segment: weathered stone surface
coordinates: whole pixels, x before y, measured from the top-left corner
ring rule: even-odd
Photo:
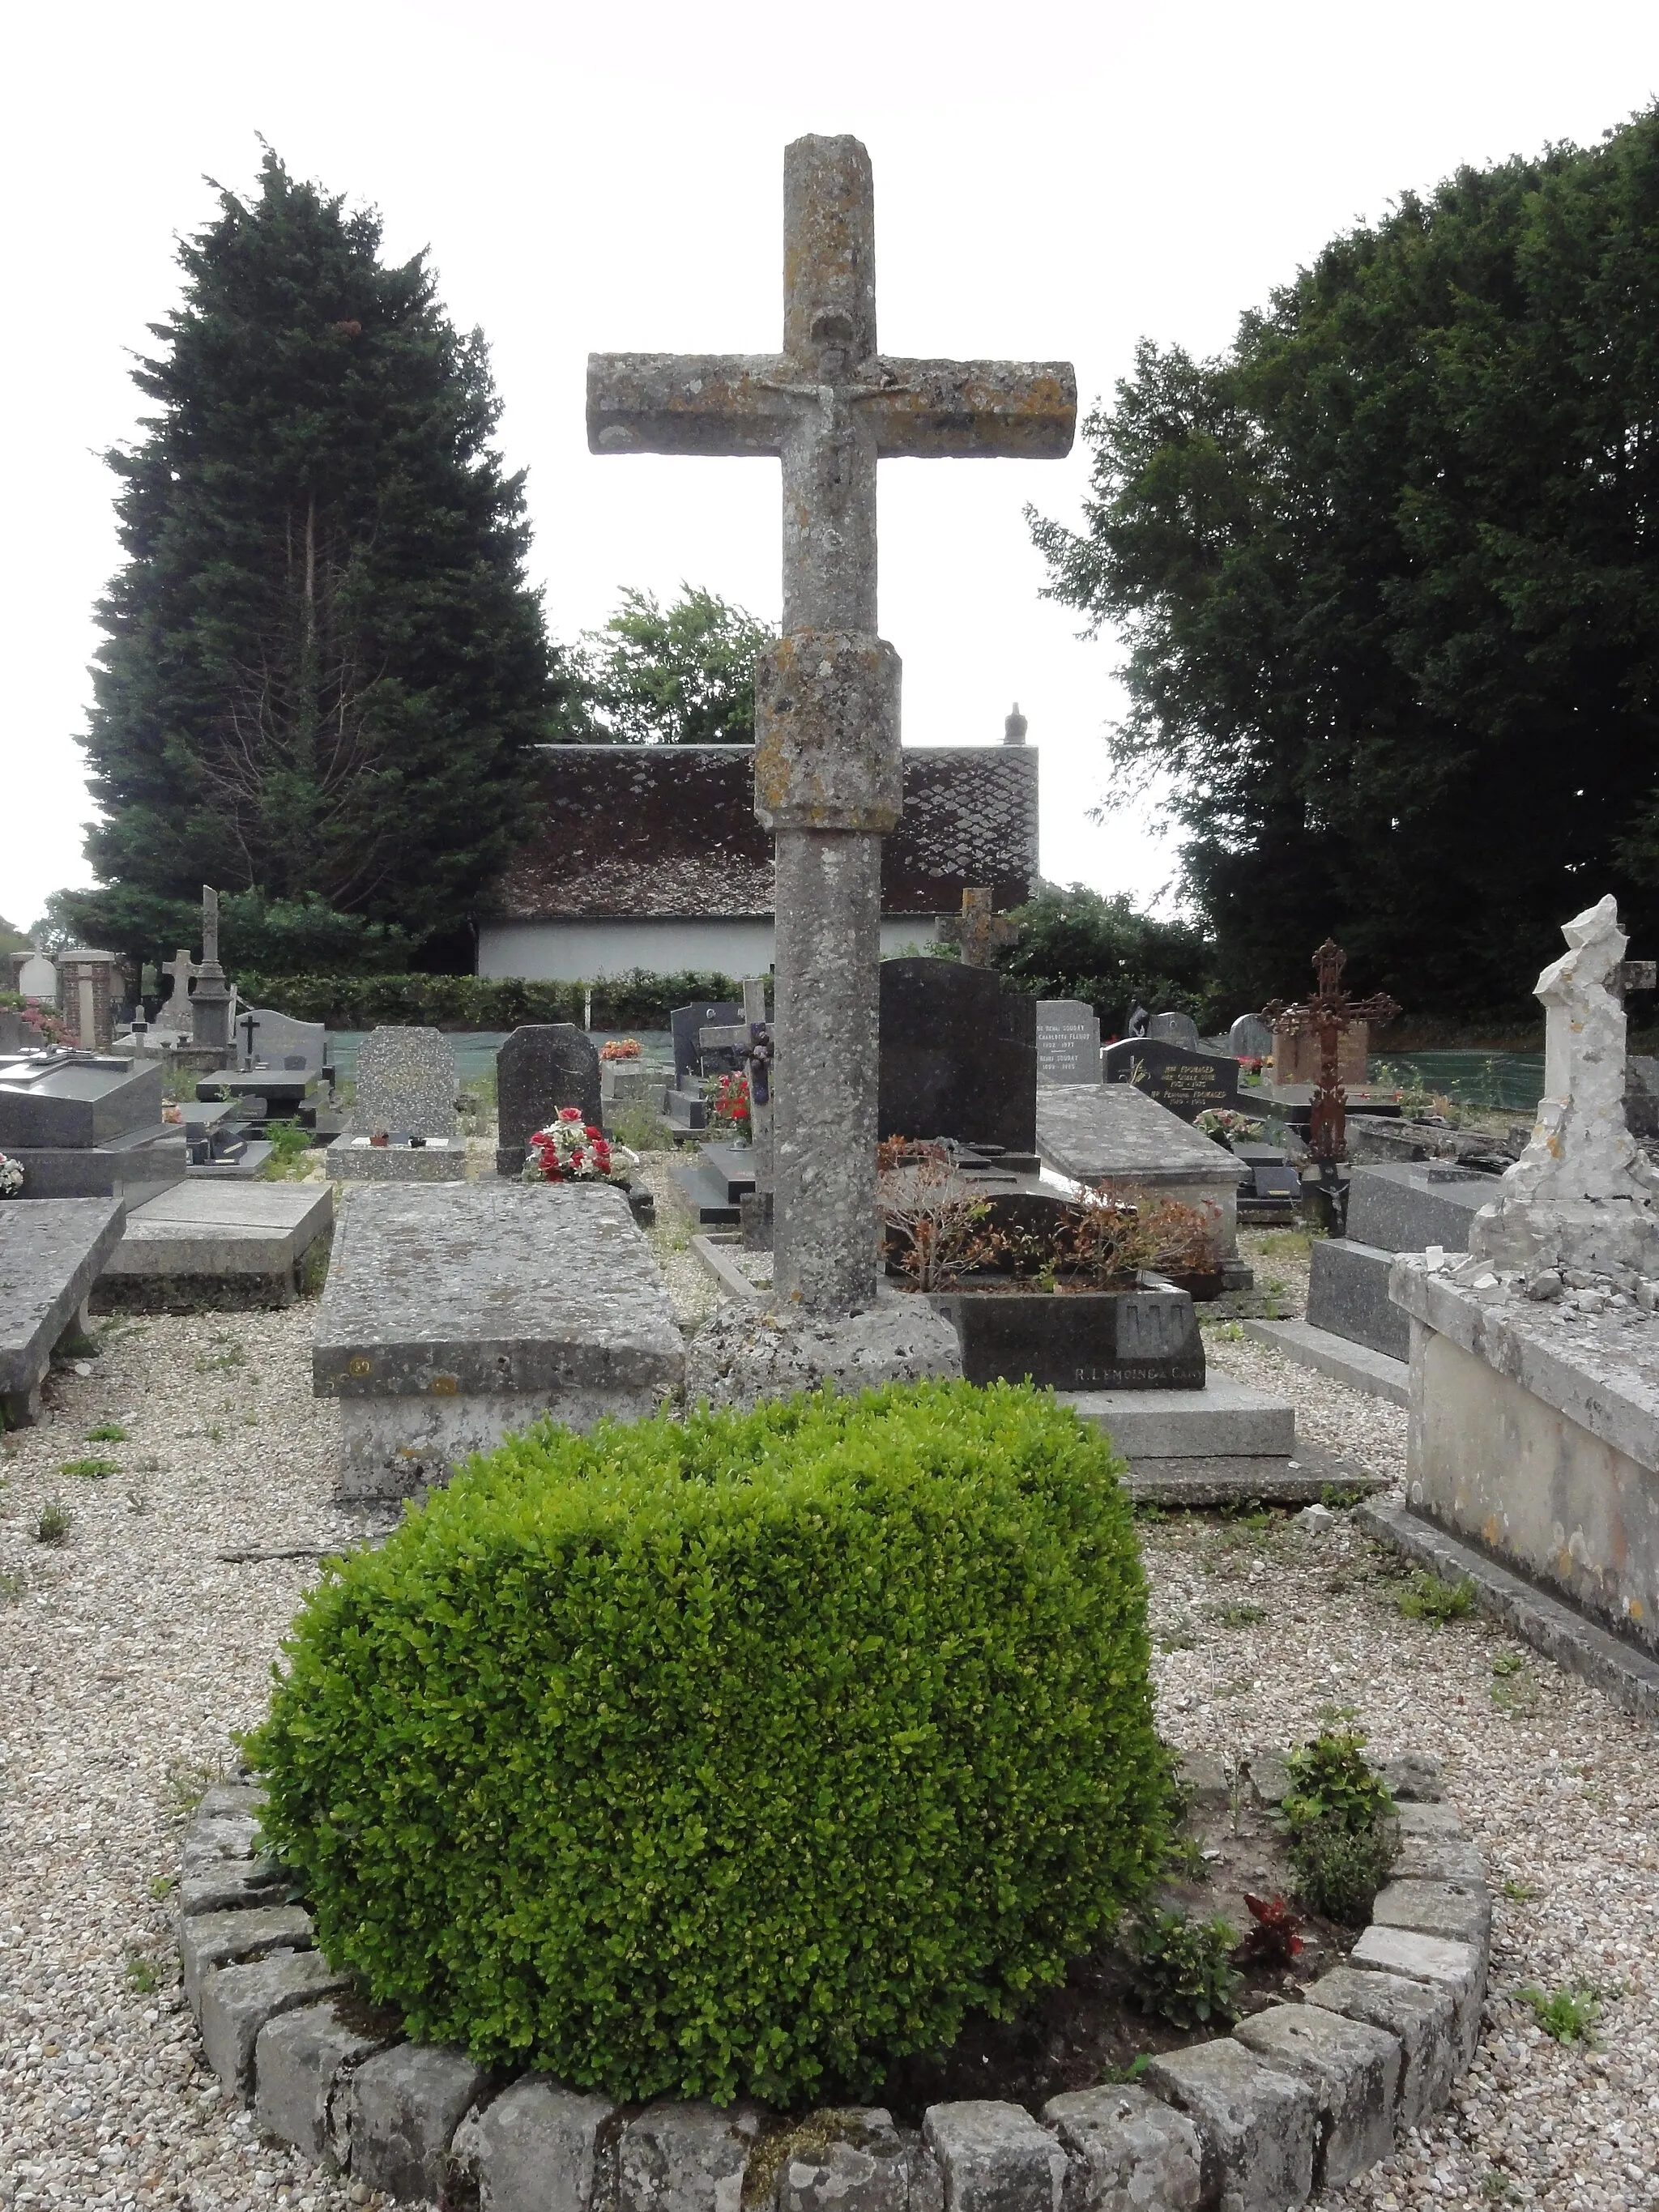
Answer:
[[[198,1802],[193,1820],[238,1815],[256,1817],[267,1800],[264,1787],[251,1782],[226,1782],[210,1784]]]
[[[1133,1462],[1227,1460],[1280,1461],[1296,1455],[1295,1414],[1291,1403],[1218,1371],[1206,1370],[1201,1389],[1111,1389],[1060,1393],[1062,1401],[1104,1430],[1116,1449]]]
[[[0,1063],[0,1151],[15,1147],[81,1148],[106,1146],[135,1131],[154,1128],[161,1122],[162,1081],[161,1068],[121,1057],[79,1053],[48,1059],[27,1057]]]
[[[617,2212],[740,2212],[744,2173],[760,2131],[760,2118],[753,2106],[739,2104],[720,2109],[703,2101],[664,2101],[651,2106],[628,2124],[622,2136],[618,2158]]]
[[[779,2173],[776,2189],[777,2212],[921,2212],[912,2187],[919,2155],[931,2170],[922,2177],[921,2196],[925,2198],[933,2187],[941,2188],[935,2165],[912,2137],[902,2137],[884,2108],[838,2111],[832,2117],[836,2131],[826,2148],[805,2149],[787,2159]]]
[[[333,2002],[301,2007],[270,2019],[259,2032],[255,2046],[254,2124],[260,2132],[279,2137],[319,2161],[334,2152],[331,2120],[334,2099],[348,2071],[385,2049],[392,2038],[365,2033],[343,2021]]]
[[[199,1809],[187,1832],[182,1850],[182,1865],[185,1874],[218,1870],[222,1862],[252,1858],[258,1850],[259,1824],[258,1810],[252,1808],[211,1814]]]
[[[1202,2154],[1199,2136],[1190,2120],[1140,2087],[1129,2086],[1102,2087],[1057,2096],[1043,2106],[1041,2119],[1056,2130],[1071,2161],[1066,2188],[1066,2212],[1188,2212],[1200,2203]]]
[[[619,2117],[620,2109],[605,2097],[570,2091],[544,2075],[527,2074],[482,2110],[467,2115],[457,2130],[449,2153],[450,2191],[455,2196],[475,2191],[477,2212],[592,2212],[600,2145]]]
[[[745,1407],[830,1382],[849,1394],[889,1382],[961,1376],[958,1340],[950,1322],[922,1297],[891,1292],[864,1311],[837,1318],[794,1312],[763,1313],[724,1300],[693,1339],[686,1356],[687,1403]]]
[[[1259,1802],[1272,1806],[1280,1805],[1291,1790],[1291,1778],[1285,1757],[1277,1752],[1265,1751],[1250,1754],[1247,1764],[1252,1792]]]
[[[561,1107],[577,1106],[586,1123],[601,1126],[602,1104],[599,1057],[592,1038],[572,1023],[522,1024],[510,1034],[497,1052],[497,1175],[514,1177],[523,1170],[530,1136],[552,1121]]]
[[[458,1082],[453,1048],[438,1029],[423,1027],[380,1027],[363,1040],[356,1057],[350,1134],[372,1135],[383,1132],[448,1139],[456,1134],[455,1101]]]
[[[1182,1750],[1177,1759],[1177,1779],[1183,1794],[1193,1806],[1216,1810],[1229,1806],[1233,1782],[1226,1760],[1216,1753],[1198,1750]]]
[[[1204,2187],[1224,2212],[1279,2212],[1305,2202],[1312,2189],[1318,2128],[1316,2097],[1305,2081],[1262,2061],[1237,2042],[1219,2040],[1154,2057],[1143,2075],[1146,2085],[1191,2118],[1203,2147]]]
[[[1382,1971],[1363,1971],[1343,1966],[1332,1970],[1304,1992],[1305,2002],[1382,2032],[1397,2040],[1402,2055],[1396,2094],[1395,2125],[1401,2132],[1412,2129],[1446,2101],[1451,2085],[1456,2047],[1454,1999],[1449,1988]]]
[[[295,1267],[313,1243],[331,1232],[334,1216],[333,1193],[313,1184],[185,1180],[134,1210],[106,1268],[106,1283],[132,1292],[148,1285],[213,1279],[270,1285],[278,1303],[293,1297]]]
[[[52,1348],[76,1321],[122,1235],[125,1206],[119,1199],[92,1197],[0,1202],[0,1406],[8,1425],[23,1425],[39,1418],[39,1387],[49,1370]]]
[[[1402,1837],[1401,1850],[1392,1871],[1396,1881],[1413,1882],[1479,1884],[1484,1877],[1479,1847],[1467,1840],[1446,1836],[1408,1835]]]
[[[489,2076],[463,2051],[445,2046],[401,2044],[365,2061],[350,2075],[345,2098],[353,2178],[368,2187],[401,2198],[437,2200],[445,2185],[448,2146],[467,2110],[487,2087]]]
[[[1067,2168],[1066,2154],[1057,2142],[1018,2105],[987,2100],[957,2101],[930,2106],[924,2117],[924,2137],[938,2160],[944,2177],[946,2212],[1060,2212]]]
[[[1464,1839],[1468,1834],[1462,1815],[1454,1805],[1443,1800],[1433,1802],[1412,1802],[1401,1799],[1396,1791],[1396,1821],[1402,1838]]]
[[[1478,2039],[1480,2009],[1486,1988],[1486,1953],[1473,1944],[1372,1923],[1350,1953],[1350,1966],[1359,1971],[1378,1971],[1443,1987],[1453,2001],[1455,2070],[1461,2071],[1472,2061]]]
[[[313,1351],[313,1391],[341,1401],[343,1459],[340,1489],[349,1495],[403,1495],[446,1479],[455,1462],[546,1415],[582,1430],[608,1413],[623,1420],[647,1416],[678,1391],[685,1355],[659,1270],[619,1190],[607,1185],[491,1182],[362,1189],[348,1208],[319,1314]]]
[[[1470,1250],[1512,1266],[1630,1267],[1659,1271],[1659,1173],[1629,1134],[1625,1115],[1626,1019],[1617,977],[1628,943],[1611,894],[1563,926],[1569,951],[1540,975],[1534,994],[1547,1008],[1544,1091],[1531,1140],[1473,1226]]]
[[[1062,1174],[1091,1183],[1108,1180],[1193,1206],[1211,1217],[1211,1256],[1217,1261],[1237,1255],[1237,1198],[1243,1166],[1237,1158],[1129,1082],[1108,1082],[1096,1089],[1076,1086],[1044,1089],[1036,1095],[1036,1140],[1044,1162]]]
[[[1409,1352],[1409,1321],[1390,1298],[1389,1286],[1394,1255],[1390,1251],[1347,1237],[1317,1239],[1311,1248],[1306,1323],[1404,1363]]]
[[[178,1917],[181,1919],[285,1901],[287,1877],[277,1860],[262,1853],[250,1858],[223,1860],[219,1871],[186,1875],[179,1882],[176,1898]]]
[[[333,1971],[319,1952],[282,1952],[252,1964],[224,1966],[207,1974],[201,1990],[198,2022],[209,2064],[226,2089],[241,2096],[247,2091],[258,2035],[267,2021],[283,2013],[344,1992],[347,1978]]]
[[[1036,1289],[988,1295],[966,1288],[927,1293],[937,1310],[949,1316],[961,1345],[963,1376],[976,1384],[1025,1380],[1076,1397],[1189,1392],[1196,1403],[1206,1381],[1204,1345],[1190,1293],[1179,1288],[1146,1286],[1118,1292],[1078,1291],[1059,1297]]]
[[[1234,2038],[1266,2061],[1297,2074],[1310,2084],[1318,2100],[1320,2125],[1315,2177],[1318,2187],[1342,2187],[1391,2152],[1403,2051],[1394,2034],[1319,2006],[1288,2004],[1272,2008],[1238,2024]]]
[[[1491,1897],[1478,1872],[1474,1879],[1439,1880],[1395,1879],[1378,1893],[1372,1909],[1373,1925],[1414,1929],[1422,1934],[1485,1947],[1489,1942],[1492,1912]]]
[[[1382,1759],[1376,1767],[1393,1796],[1401,1803],[1438,1802],[1442,1795],[1442,1769],[1439,1760],[1431,1754],[1417,1752],[1408,1752]]]
[[[259,1957],[280,1948],[300,1950],[312,1948],[313,1932],[310,1916],[299,1905],[276,1905],[201,1914],[181,1921],[178,1932],[185,1996],[193,2010],[199,2010],[204,1978],[214,1968]]]
[[[1237,1058],[1264,1060],[1271,1056],[1273,1047],[1273,1033],[1257,1013],[1246,1013],[1236,1018],[1229,1030],[1229,1049]]]
[[[884,835],[896,826],[902,804],[900,721],[901,669],[897,653],[886,641],[866,635],[803,629],[785,636],[756,659],[754,776],[757,817],[768,829],[856,831]]]
[[[360,1182],[433,1182],[465,1180],[467,1158],[465,1139],[428,1139],[420,1146],[398,1145],[376,1146],[365,1137],[342,1135],[326,1148],[325,1170],[331,1181]]]

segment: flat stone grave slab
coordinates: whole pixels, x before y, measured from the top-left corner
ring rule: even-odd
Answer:
[[[40,1417],[40,1390],[58,1340],[80,1320],[90,1291],[120,1241],[125,1210],[118,1198],[88,1196],[0,1203],[0,1400],[8,1425],[25,1425]]]
[[[1128,1083],[1109,1083],[1091,1089],[1080,1086],[1046,1087],[1036,1094],[1036,1118],[1037,1150],[1048,1167],[1078,1182],[1136,1187],[1215,1213],[1214,1255],[1220,1260],[1237,1255],[1237,1205],[1241,1176],[1247,1172],[1231,1152],[1195,1131],[1186,1121]]]
[[[1125,1487],[1135,1500],[1176,1508],[1200,1509],[1245,1503],[1294,1504],[1320,1502],[1333,1490],[1354,1498],[1389,1487],[1388,1482],[1349,1458],[1297,1441],[1293,1407],[1266,1392],[1211,1370],[1202,1392],[1170,1391],[1057,1393],[1059,1400],[1103,1430],[1130,1465]]]
[[[24,1181],[21,1196],[25,1200],[100,1196],[122,1198],[130,1211],[184,1179],[187,1149],[179,1127],[160,1123],[134,1130],[97,1147],[11,1146],[3,1149],[23,1169]]]
[[[1449,1250],[1468,1250],[1474,1214],[1501,1194],[1502,1178],[1443,1162],[1368,1164],[1353,1167],[1350,1181],[1346,1232],[1349,1240],[1391,1253],[1424,1251],[1433,1243]]]
[[[106,1145],[135,1130],[156,1127],[161,1122],[162,1078],[160,1066],[107,1055],[75,1053],[41,1058],[32,1055],[0,1062],[0,1151],[15,1147],[88,1148]]]
[[[661,1273],[619,1190],[605,1185],[489,1182],[365,1188],[352,1194],[336,1248],[313,1342],[313,1391],[339,1401],[343,1429],[341,1497],[399,1497],[446,1480],[456,1464],[546,1416],[582,1430],[607,1415],[627,1420],[651,1414],[681,1387],[685,1354]]]
[[[334,1196],[326,1185],[204,1182],[190,1178],[132,1212],[94,1301],[100,1310],[158,1310],[179,1303],[224,1306],[287,1304],[296,1296],[299,1267],[310,1247],[331,1229]]]

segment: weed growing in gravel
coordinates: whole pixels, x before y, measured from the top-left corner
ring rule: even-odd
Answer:
[[[1218,1700],[1249,1694],[1255,1686],[1255,1678],[1248,1674],[1233,1679],[1217,1686],[1212,1695]]]
[[[224,1778],[218,1769],[181,1757],[170,1762],[165,1778],[165,1790],[167,1809],[176,1817],[183,1819],[192,1814],[209,1788]]]
[[[1323,1232],[1304,1228],[1277,1230],[1263,1233],[1260,1249],[1265,1257],[1308,1260],[1310,1256],[1311,1244],[1316,1236],[1322,1237]]]
[[[1522,1671],[1524,1662],[1520,1655],[1508,1650],[1497,1655],[1492,1662],[1492,1674],[1498,1677],[1511,1676]]]
[[[161,1902],[176,1887],[177,1877],[168,1875],[153,1876],[148,1885],[149,1893],[153,1901]]]
[[[102,1456],[89,1456],[75,1459],[60,1464],[60,1473],[66,1476],[88,1480],[105,1480],[120,1472],[119,1463]]]
[[[37,1516],[34,1526],[35,1540],[46,1545],[59,1548],[66,1543],[72,1528],[75,1516],[54,1499],[43,1506]]]
[[[9,1572],[0,1572],[0,1607],[20,1603],[27,1589],[24,1579],[21,1575]]]
[[[1529,2008],[1543,2032],[1562,2045],[1580,2041],[1594,2043],[1594,2026],[1601,2009],[1595,1992],[1592,1989],[1561,1987],[1547,1998],[1541,1990],[1534,1986],[1522,1989],[1517,1995]]]
[[[202,1433],[206,1439],[217,1444],[223,1442],[224,1433],[222,1424],[210,1423],[205,1426]]]
[[[1396,1593],[1395,1604],[1401,1615],[1436,1625],[1470,1616],[1475,1611],[1476,1585],[1468,1576],[1450,1583],[1430,1571],[1419,1569],[1409,1577],[1405,1586]]]
[[[268,1122],[264,1134],[275,1149],[258,1171],[263,1179],[275,1181],[302,1177],[306,1171],[311,1144],[311,1133],[295,1122]]]
[[[1527,1902],[1534,1899],[1540,1894],[1535,1886],[1514,1878],[1504,1878],[1500,1884],[1501,1893],[1505,1899],[1513,1902]]]
[[[88,1431],[85,1440],[89,1443],[118,1443],[128,1440],[129,1431],[121,1423],[111,1421],[99,1424]]]
[[[88,1360],[98,1357],[102,1349],[101,1334],[98,1332],[84,1333],[71,1331],[60,1339],[53,1350],[53,1360]]]
[[[133,1952],[128,1954],[125,1965],[125,1974],[128,1988],[133,1994],[146,1996],[154,1994],[160,1986],[160,1975],[155,1961],[140,1953]]]
[[[1164,1912],[1152,1910],[1130,1923],[1124,1942],[1132,1990],[1139,2003],[1180,2030],[1211,2024],[1225,2025],[1236,2016],[1236,2004],[1243,1978],[1232,1965],[1231,1955],[1239,1941],[1238,1931],[1222,1917],[1195,1923],[1182,1911]]]
[[[1205,1878],[1206,1868],[1201,1845],[1194,1837],[1188,1834],[1178,1834],[1170,1839],[1165,1859],[1165,1871],[1171,1878],[1201,1881]]]
[[[1490,2203],[1519,2202],[1519,2193],[1508,2178],[1496,2169],[1491,2169],[1482,2177],[1480,2186],[1482,2197]]]
[[[246,1364],[247,1354],[244,1346],[226,1332],[216,1332],[215,1340],[221,1348],[216,1352],[197,1360],[195,1365],[197,1372],[204,1374],[213,1372],[232,1372]]]
[[[1267,1607],[1249,1602],[1234,1601],[1210,1607],[1212,1616],[1222,1626],[1235,1629],[1255,1625],[1267,1619]]]
[[[1288,1758],[1291,1789],[1280,1807],[1301,1897],[1314,1911],[1351,1925],[1364,1918],[1399,1850],[1392,1795],[1363,1754],[1364,1735],[1355,1729],[1326,1729],[1311,1743]]]
[[[1327,1482],[1322,1485],[1319,1502],[1328,1509],[1335,1512],[1350,1510],[1362,1501],[1364,1492],[1346,1488],[1337,1483]]]
[[[1190,1620],[1185,1615],[1177,1617],[1168,1627],[1158,1632],[1155,1639],[1158,1649],[1165,1653],[1196,1648],[1197,1638]]]

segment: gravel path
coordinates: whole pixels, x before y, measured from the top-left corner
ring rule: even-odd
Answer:
[[[255,2136],[208,2075],[176,1986],[164,1887],[174,1869],[183,1802],[197,1778],[230,1763],[229,1732],[256,1719],[283,1627],[314,1569],[306,1560],[229,1565],[215,1555],[234,1547],[350,1540],[359,1526],[328,1505],[334,1415],[309,1394],[309,1306],[283,1315],[149,1320],[113,1328],[88,1376],[60,1377],[51,1421],[6,1441],[0,1522],[0,2206],[332,2209],[368,2198]],[[1318,1538],[1289,1527],[1176,1519],[1146,1523],[1162,1726],[1181,1745],[1231,1753],[1292,1741],[1332,1708],[1353,1708],[1380,1752],[1419,1746],[1438,1753],[1502,1893],[1487,2039],[1456,2108],[1342,2200],[1372,2208],[1517,2201],[1560,2212],[1646,2212],[1659,2206],[1659,1797],[1651,1730],[1477,1620],[1431,1628],[1399,1617],[1394,1563],[1346,1522]],[[1211,1340],[1216,1365],[1292,1389],[1307,1431],[1397,1471],[1402,1417],[1245,1343]],[[1524,1984],[1599,1990],[1601,2047],[1549,2042],[1515,1994]],[[703,1277],[672,1215],[657,1233],[683,1316],[702,1302]],[[56,1498],[76,1515],[61,1549],[34,1540],[36,1516]],[[107,1455],[121,1471],[102,1480],[63,1475],[61,1462],[85,1453]],[[130,1430],[125,1442],[88,1443],[88,1430],[112,1419]]]

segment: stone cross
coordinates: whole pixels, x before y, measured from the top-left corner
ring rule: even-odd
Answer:
[[[1261,1018],[1278,1035],[1316,1034],[1321,1048],[1321,1077],[1313,1091],[1310,1124],[1310,1151],[1316,1161],[1334,1165],[1346,1158],[1346,1096],[1339,1074],[1341,1036],[1353,1023],[1382,1024],[1393,1019],[1402,1011],[1397,1003],[1382,993],[1364,1000],[1352,1000],[1341,991],[1341,978],[1346,955],[1328,938],[1313,955],[1318,988],[1309,1003],[1287,1006],[1276,1000],[1262,1010]]]
[[[960,960],[963,965],[990,967],[994,948],[1016,943],[1022,926],[1009,917],[994,913],[989,887],[963,887],[961,914],[943,918],[939,926],[939,935],[947,941],[955,941],[960,948]]]
[[[773,1116],[769,1076],[773,1051],[771,1028],[766,1018],[765,981],[750,977],[742,983],[744,1020],[742,1024],[703,1025],[698,1032],[701,1048],[733,1048],[743,1059],[750,1088],[751,1144],[754,1148],[757,1189],[763,1197],[774,1194],[773,1157]]]
[[[203,885],[203,958],[197,974],[195,992],[191,1000],[192,1040],[195,1046],[226,1049],[233,1044],[231,994],[218,959],[218,894],[213,887]]]
[[[880,356],[876,339],[873,181],[866,150],[852,137],[805,137],[786,148],[784,168],[784,315],[782,350],[773,356],[593,355],[588,359],[587,428],[592,452],[775,457],[782,464],[782,637],[757,664],[756,810],[775,842],[777,1103],[775,1135],[776,1298],[826,1312],[853,1312],[874,1304],[877,1264],[876,1161],[881,838],[896,826],[902,808],[898,656],[877,634],[876,463],[885,457],[1065,456],[1073,441],[1077,386],[1070,364],[907,360]]]
[[[172,978],[170,996],[160,1018],[165,1026],[168,1014],[178,1014],[179,1027],[187,1026],[189,1006],[189,988],[198,971],[187,949],[179,948],[173,961],[161,963],[161,973]]]

